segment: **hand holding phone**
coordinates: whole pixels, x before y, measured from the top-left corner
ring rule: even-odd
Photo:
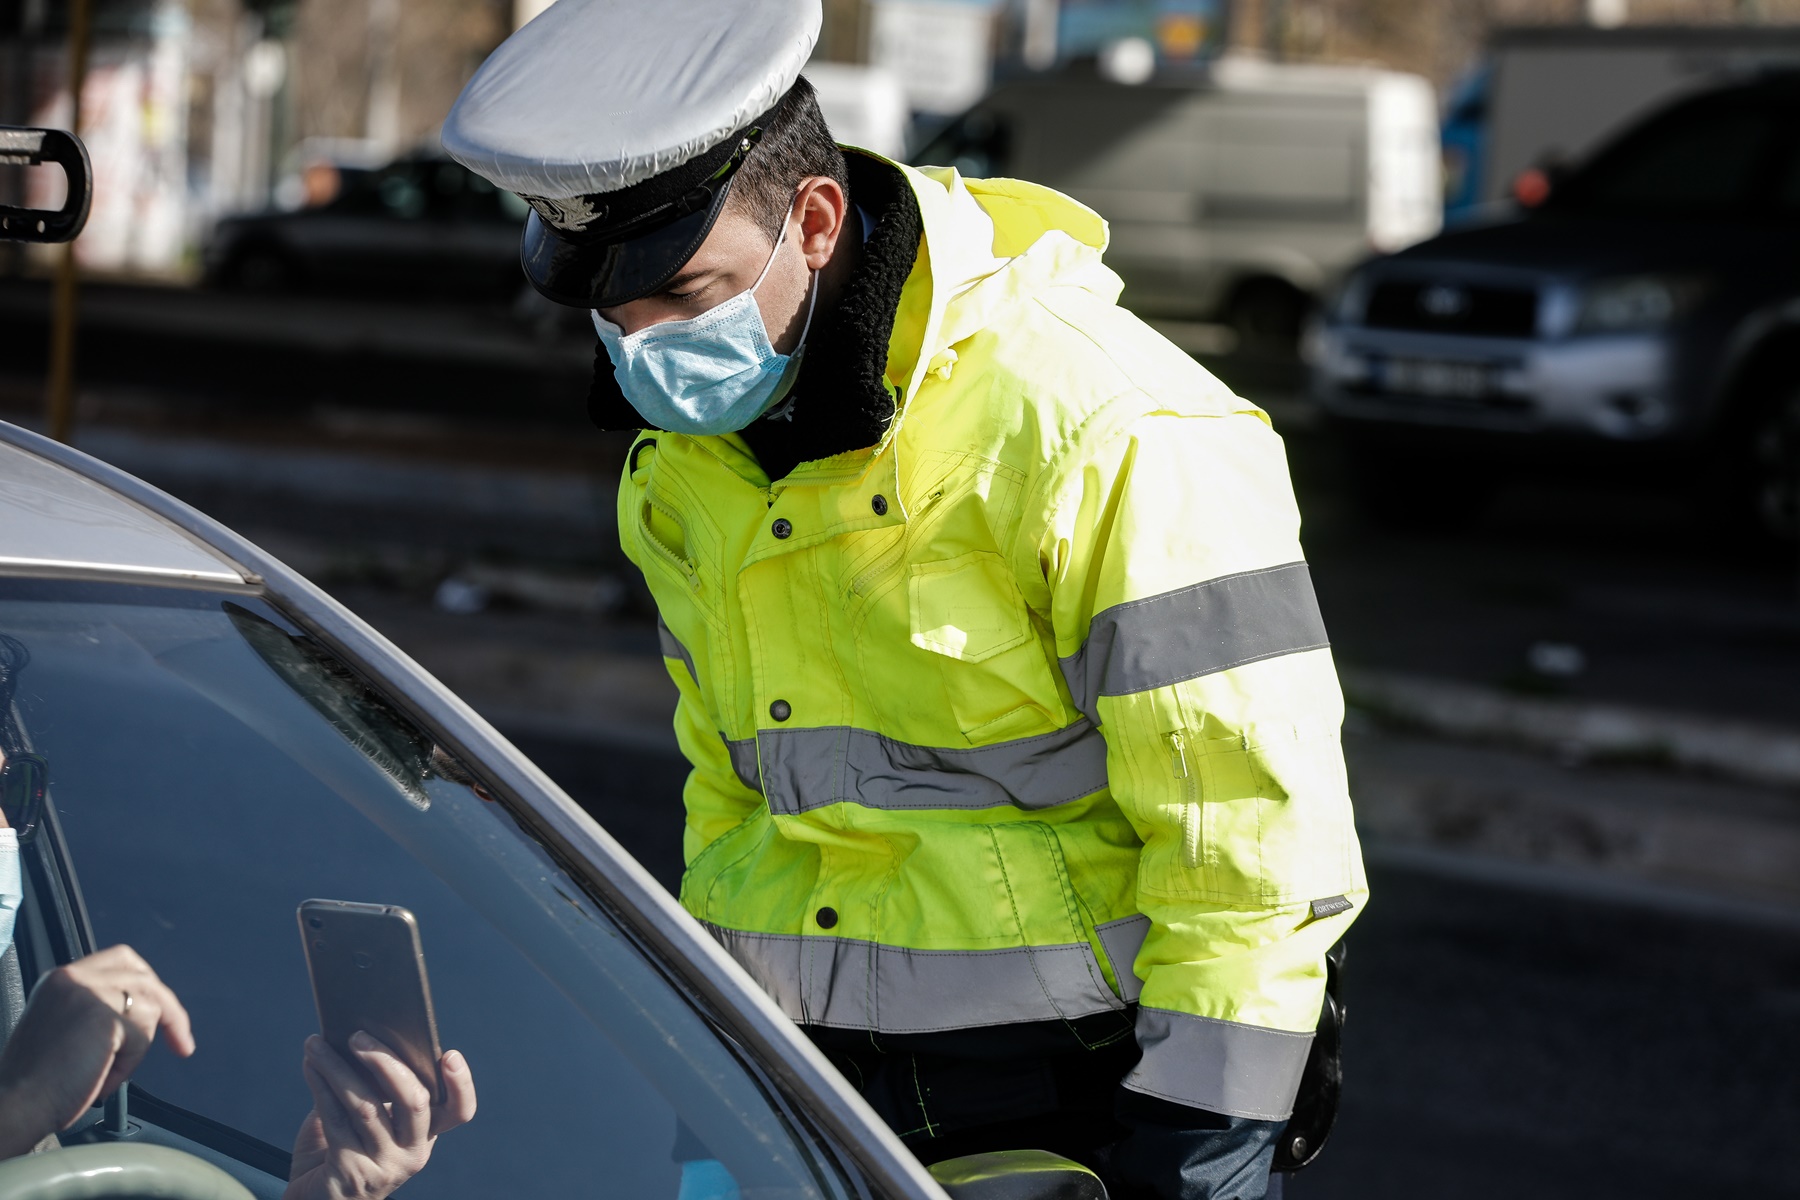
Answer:
[[[298,919],[323,1038],[346,1063],[358,1061],[351,1039],[359,1030],[370,1034],[391,1049],[431,1090],[433,1105],[444,1103],[444,1086],[440,1070],[441,1052],[418,925],[412,912],[397,906],[314,899],[299,906]]]

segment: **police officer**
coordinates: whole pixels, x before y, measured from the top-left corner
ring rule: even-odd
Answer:
[[[601,428],[636,431],[618,496],[620,539],[655,595],[688,777],[683,903],[820,1046],[925,1162],[991,1149],[1048,1148],[1096,1167],[1117,1196],[1261,1198],[1320,1017],[1327,956],[1367,896],[1338,742],[1342,700],[1302,551],[1283,447],[1264,416],[1116,303],[1120,281],[1103,263],[1107,225],[1084,206],[1031,183],[904,166],[834,144],[802,70],[820,24],[815,0],[561,0],[499,47],[463,92],[442,134],[451,155],[532,205],[521,255],[530,282],[551,300],[592,310],[599,343],[589,411]]]

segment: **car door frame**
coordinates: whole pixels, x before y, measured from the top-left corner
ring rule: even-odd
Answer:
[[[846,1171],[852,1185],[895,1200],[946,1200],[945,1193],[875,1112],[742,968],[616,840],[488,722],[391,642],[305,578],[221,524],[137,478],[70,447],[9,423],[0,422],[0,440],[95,482],[184,531],[238,566],[246,590],[272,603],[457,757],[485,768],[487,785],[525,828],[561,862],[710,1024],[776,1084],[776,1093]],[[164,577],[148,580],[130,567],[83,564],[82,575],[134,582],[176,582]]]
[[[269,1200],[285,1191],[291,1169],[291,1154],[231,1125],[164,1100],[128,1081],[57,1134],[62,1145],[129,1141],[172,1148],[191,1154],[226,1172],[257,1196]],[[22,905],[15,928],[14,956],[22,939],[27,952],[13,961],[20,968],[27,957],[35,975],[92,953],[98,948],[74,861],[57,814],[53,790],[48,794],[36,835],[20,849],[27,905]],[[15,706],[10,718],[30,750],[29,736]]]

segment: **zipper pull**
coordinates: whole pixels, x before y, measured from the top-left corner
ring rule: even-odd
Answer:
[[[1183,780],[1190,778],[1189,769],[1185,753],[1185,742],[1182,732],[1178,730],[1165,735],[1170,748],[1172,772],[1175,778]]]
[[[1185,738],[1182,731],[1176,730],[1165,735],[1170,748],[1172,771],[1175,779],[1182,782],[1182,801],[1180,816],[1183,850],[1182,859],[1187,868],[1196,869],[1200,866],[1202,815],[1200,809],[1197,781],[1191,772],[1185,751]]]

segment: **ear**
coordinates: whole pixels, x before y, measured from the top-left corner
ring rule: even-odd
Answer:
[[[810,270],[821,270],[830,261],[850,214],[850,206],[846,192],[836,180],[824,176],[807,178],[800,186],[796,195],[799,218],[800,247]]]

